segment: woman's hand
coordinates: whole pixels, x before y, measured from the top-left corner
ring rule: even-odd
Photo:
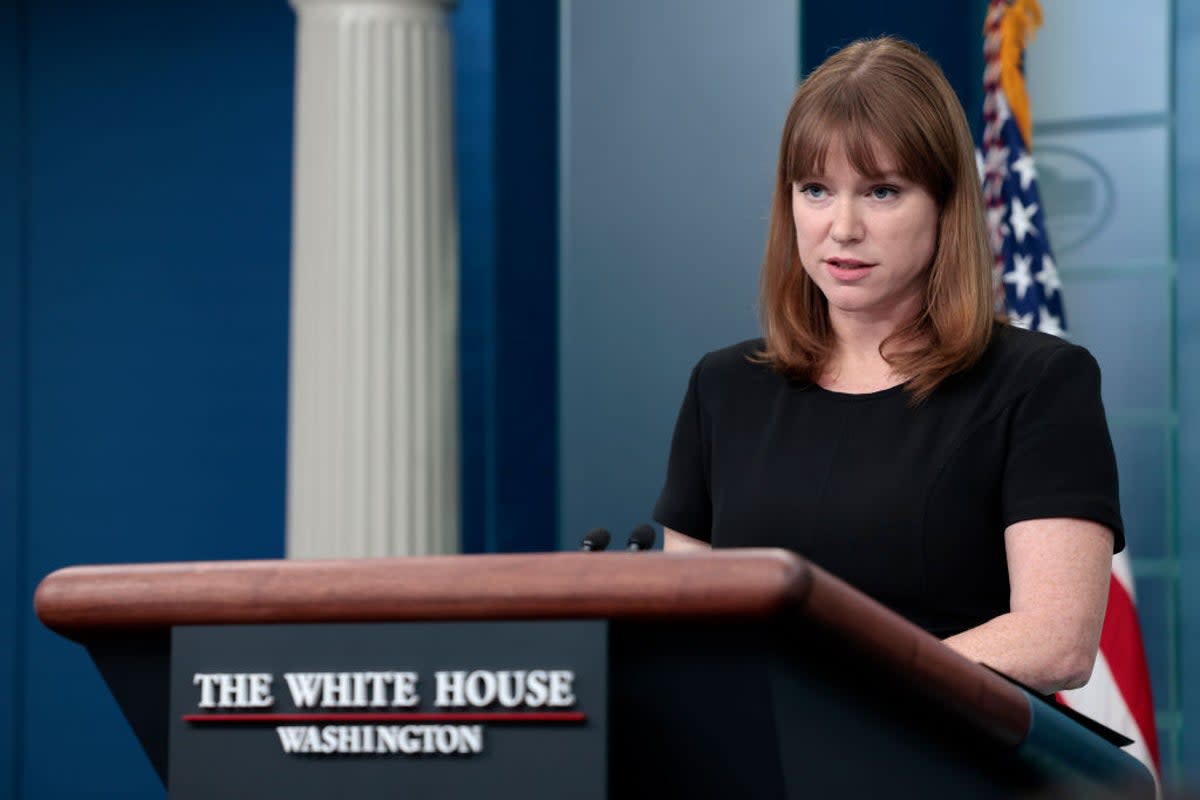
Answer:
[[[671,552],[698,552],[707,551],[712,549],[710,544],[665,527],[663,528],[664,535],[663,550]]]
[[[1008,526],[1005,535],[1010,586],[1010,612],[943,641],[946,645],[974,661],[983,663],[1047,694],[1084,685],[1091,675],[1099,645],[1110,578],[1114,534],[1105,526],[1090,521],[1067,518],[1028,520]]]

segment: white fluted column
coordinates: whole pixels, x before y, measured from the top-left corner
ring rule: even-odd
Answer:
[[[453,0],[290,0],[298,16],[292,276],[287,548],[290,557],[354,557],[455,552],[459,546],[457,345],[458,261],[453,166],[451,45],[448,18]]]

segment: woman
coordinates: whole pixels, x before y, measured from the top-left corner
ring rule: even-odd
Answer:
[[[765,338],[708,354],[694,368],[673,438],[667,481],[655,510],[668,548],[771,546],[795,550],[928,630],[959,652],[1047,693],[1086,683],[1098,648],[1113,552],[1124,546],[1114,456],[1100,399],[1098,367],[1088,351],[1055,338],[996,323],[991,312],[991,264],[972,143],[963,111],[940,69],[912,45],[893,38],[858,41],[830,58],[800,86],[784,127],[760,289]]]

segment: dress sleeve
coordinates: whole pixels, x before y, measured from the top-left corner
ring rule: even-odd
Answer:
[[[1116,460],[1101,399],[1099,366],[1088,351],[1073,345],[1053,352],[1035,386],[1019,401],[1013,416],[1008,460],[1005,466],[1002,496],[1004,526],[1033,518],[1070,517],[1092,520],[1110,528],[1114,535],[1114,553],[1124,548],[1125,539],[1119,504]]]
[[[693,369],[674,431],[668,463],[667,478],[654,509],[653,518],[666,527],[702,541],[711,541],[712,512],[709,479],[709,441],[703,421],[703,413],[699,387],[700,376],[704,363],[702,359]]]

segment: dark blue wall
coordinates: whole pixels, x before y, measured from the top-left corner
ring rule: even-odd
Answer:
[[[526,0],[520,3],[496,3],[492,0],[464,0],[455,13],[457,143],[462,241],[462,326],[461,331],[463,450],[463,550],[467,552],[502,552],[556,549],[556,430],[558,30],[557,0]]]
[[[495,537],[489,549],[502,552],[557,550],[556,457],[557,452],[558,128],[558,0],[524,0],[518,3],[496,3],[496,182],[495,370]]]
[[[496,541],[495,518],[495,327],[495,152],[495,26],[492,0],[462,0],[453,16],[456,150],[460,223],[460,342],[462,545],[464,552],[489,552]]]
[[[1,794],[29,798],[162,796],[161,786],[84,651],[40,627],[29,608],[35,583],[54,568],[77,563],[281,556],[283,544],[294,16],[279,0],[77,2],[28,0],[3,4],[0,112],[0,298],[4,345],[0,355],[0,460],[7,503],[0,500],[4,569],[16,572],[0,611],[5,624],[15,615],[16,676],[7,651],[0,678],[15,707],[4,719]]]
[[[919,3],[898,3],[885,0],[859,0],[855,2],[802,2],[801,56],[805,75],[836,50],[856,39],[890,34],[902,37],[918,45],[940,65],[961,101],[974,130],[978,131],[982,113],[983,91],[982,29],[987,5],[985,1],[967,2],[960,0],[924,0]]]
[[[43,629],[31,612],[32,589],[52,569],[76,563],[277,557],[283,554],[294,34],[295,15],[284,0],[127,0],[103,3],[25,0],[0,5],[0,533],[0,579],[12,590],[0,596],[0,636],[13,643],[0,662],[0,797],[161,797],[161,786],[84,651]],[[469,551],[553,549],[554,541],[557,51],[557,2],[547,0],[495,9],[494,0],[462,0],[453,17],[462,268],[463,547]]]
[[[17,534],[22,528],[23,503],[24,419],[24,241],[22,237],[26,192],[24,100],[24,49],[22,9],[10,3],[0,5],[0,587],[0,641],[9,643],[0,656],[0,797],[15,797],[20,746],[18,709],[21,696],[19,676],[23,661],[22,632],[27,620],[23,610],[27,604],[23,537]]]

